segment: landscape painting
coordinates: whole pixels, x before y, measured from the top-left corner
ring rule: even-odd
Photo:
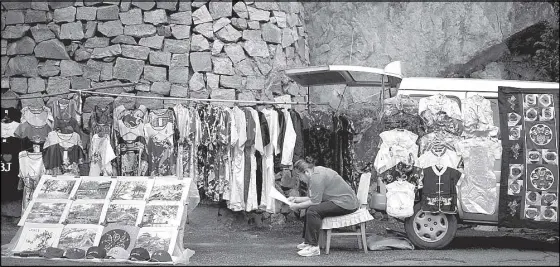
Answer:
[[[75,224],[69,224],[65,225],[61,233],[57,247],[65,250],[69,248],[77,248],[85,250],[93,246],[97,246],[99,242],[103,230],[103,226],[99,225]]]
[[[138,233],[138,237],[136,241],[135,247],[141,247],[146,249],[151,254],[158,250],[163,250],[168,251],[172,256],[178,232],[176,227],[142,227]]]
[[[104,200],[75,200],[71,205],[68,212],[64,217],[64,222],[68,224],[100,224],[103,220],[103,216],[105,213],[108,206]]]
[[[157,178],[154,182],[152,189],[149,194],[148,200],[151,201],[155,200],[166,201],[185,201],[186,199],[190,183],[190,179],[185,179],[181,180],[177,179],[161,178]]]
[[[49,247],[54,246],[58,243],[59,238],[63,228],[63,225],[59,224],[45,224],[27,223],[23,226],[21,234],[16,245],[12,251],[17,252],[28,250],[38,250]]]
[[[111,193],[111,200],[144,200],[153,183],[153,179],[150,179],[146,177],[121,177],[117,180],[116,184]]]
[[[175,226],[179,226],[182,218],[183,206],[182,202],[178,201],[170,202],[172,201],[153,201],[146,204],[142,218],[142,227],[158,227]]]
[[[63,216],[70,206],[71,200],[33,200],[26,209],[17,226],[22,226],[26,223],[34,223],[57,224],[62,222]]]
[[[145,201],[112,201],[108,206],[105,218],[105,222],[110,223],[114,223],[122,225],[126,225],[135,226],[141,223],[141,215],[143,212],[145,204]]]
[[[85,199],[107,199],[109,194],[110,189],[115,185],[116,179],[107,177],[83,177],[78,187],[77,186],[71,195],[71,198],[76,200]]]
[[[40,180],[34,192],[33,199],[69,199],[74,187],[78,185],[80,181],[80,178],[68,177],[61,177],[43,176]]]

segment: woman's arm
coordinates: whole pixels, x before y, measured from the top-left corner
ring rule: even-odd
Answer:
[[[295,203],[299,203],[307,201],[311,198],[305,196],[303,197],[289,197],[288,200]]]
[[[316,205],[320,203],[314,203],[308,198],[307,200],[303,202],[297,203],[290,205],[290,208],[293,210],[301,209],[305,209],[313,205]]]

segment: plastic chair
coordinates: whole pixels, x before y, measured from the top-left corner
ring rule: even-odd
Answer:
[[[329,254],[331,239],[332,236],[357,236],[358,246],[361,250],[362,246],[366,254],[368,250],[366,239],[366,222],[374,219],[367,209],[368,204],[367,200],[370,183],[371,173],[365,173],[361,175],[357,193],[357,197],[360,205],[358,210],[350,214],[332,217],[327,217],[322,220],[321,234],[324,241],[324,236],[326,233],[326,254]],[[356,232],[347,232],[333,233],[331,229],[346,227],[349,226],[360,227]]]

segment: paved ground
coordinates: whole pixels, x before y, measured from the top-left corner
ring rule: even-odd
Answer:
[[[194,250],[196,254],[190,258],[190,265],[355,265],[547,265],[558,266],[559,259],[558,244],[544,241],[552,234],[529,230],[529,233],[497,232],[482,232],[469,229],[458,230],[458,235],[446,250],[424,250],[404,251],[400,250],[382,251],[371,251],[366,254],[358,249],[355,239],[347,237],[333,239],[330,254],[318,257],[304,258],[297,255],[295,245],[301,242],[301,222],[295,222],[282,228],[260,229],[250,226],[238,224],[228,227],[229,221],[226,216],[218,216],[218,209],[210,206],[200,206],[192,213],[185,235],[185,247]],[[74,262],[2,258],[1,265],[29,265],[64,266],[81,265]],[[403,231],[401,224],[375,220],[368,225],[368,233],[386,235],[385,227],[398,231]],[[2,244],[7,244],[15,233],[16,228],[4,221],[2,221]],[[98,265],[115,265],[107,263]]]

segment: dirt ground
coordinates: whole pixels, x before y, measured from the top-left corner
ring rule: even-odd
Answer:
[[[424,259],[438,265],[446,263],[445,259],[438,261],[432,261],[439,256],[452,257],[448,254],[459,249],[458,255],[473,253],[472,258],[479,257],[474,250],[483,252],[493,248],[513,250],[517,251],[522,250],[551,252],[558,257],[558,244],[546,242],[554,233],[531,230],[508,230],[496,232],[488,232],[476,231],[469,227],[461,225],[456,238],[450,245],[448,252],[419,250],[413,252],[393,251],[370,251],[367,255],[358,249],[356,239],[352,237],[342,237],[333,239],[330,256],[305,258],[298,256],[295,246],[301,242],[301,231],[302,223],[296,220],[281,226],[266,226],[261,228],[234,220],[231,216],[218,215],[224,211],[213,205],[200,205],[191,213],[185,232],[184,241],[185,247],[195,251],[194,255],[190,258],[190,265],[372,265],[398,264],[398,260],[406,253],[414,258]],[[367,223],[367,234],[388,235],[386,229],[404,232],[402,224],[397,222],[377,219]],[[61,261],[28,260],[3,258],[2,265],[80,265],[75,262]],[[2,244],[8,243],[17,231],[16,220],[12,220],[2,217]],[[477,264],[469,259],[464,259],[465,264]]]

